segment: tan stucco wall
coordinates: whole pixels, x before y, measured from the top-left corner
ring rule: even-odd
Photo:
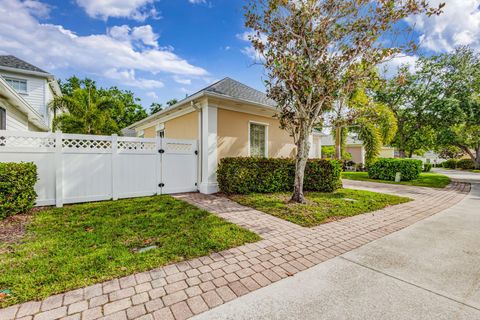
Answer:
[[[156,136],[156,127],[154,124],[154,126],[147,128],[143,130],[144,132],[144,138],[155,138]]]
[[[379,157],[386,158],[394,158],[394,148],[386,147],[382,147],[382,149],[380,151]]]
[[[198,140],[198,112],[191,112],[187,114],[168,121],[164,123],[165,138],[176,139]],[[145,138],[152,138],[156,137],[156,127],[159,122],[156,123],[149,127],[143,129]]]
[[[252,121],[268,124],[268,156],[273,158],[276,157],[294,157],[295,153],[295,146],[293,142],[293,138],[289,136],[287,132],[279,128],[279,120],[269,117],[264,117],[251,114],[228,110],[219,108],[217,116],[217,132],[218,154],[218,159],[226,157],[248,156],[248,140],[249,122]]]
[[[198,112],[191,112],[187,114],[171,120],[165,122],[165,138],[178,139],[198,140],[199,124],[199,118]]]
[[[346,151],[350,153],[352,156],[352,160],[356,163],[363,163],[361,148],[361,146],[347,146],[346,149]]]

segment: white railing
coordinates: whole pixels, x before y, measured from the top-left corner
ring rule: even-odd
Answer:
[[[36,185],[37,197],[36,205],[55,205],[60,206],[64,204],[144,196],[159,194],[196,191],[197,175],[197,142],[193,140],[177,140],[173,139],[120,137],[116,135],[108,136],[82,135],[77,134],[22,132],[0,131],[0,162],[33,162],[37,165],[39,180]]]

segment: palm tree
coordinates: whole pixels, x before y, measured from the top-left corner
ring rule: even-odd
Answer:
[[[76,88],[70,94],[55,98],[49,105],[54,114],[53,126],[54,130],[58,129],[66,133],[95,134],[100,134],[109,135],[115,133],[119,133],[120,129],[117,124],[113,119],[110,111],[120,107],[120,101],[111,97],[105,96],[101,96],[94,86],[87,86],[84,88]]]

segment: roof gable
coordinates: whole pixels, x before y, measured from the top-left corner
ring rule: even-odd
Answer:
[[[200,92],[204,91],[223,95],[234,98],[265,105],[271,106],[275,106],[275,102],[268,98],[266,94],[262,92],[237,81],[227,77],[219,81],[200,91]]]

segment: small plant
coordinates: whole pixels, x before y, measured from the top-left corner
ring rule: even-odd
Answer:
[[[400,172],[402,181],[410,181],[418,178],[423,168],[421,160],[409,159],[381,158],[370,165],[368,169],[368,174],[369,178],[382,180],[395,181],[396,172]]]
[[[219,167],[217,173],[217,178],[220,190],[227,194],[267,193],[289,191],[293,190],[295,171],[295,161],[290,159],[257,158],[253,157],[239,157],[235,158],[225,158],[220,161]],[[305,190],[310,191],[332,192],[341,186],[340,173],[341,175],[341,165],[337,160],[316,159],[312,159],[307,162],[305,173],[304,184]]]
[[[37,168],[35,164],[31,163],[0,163],[0,219],[17,214],[26,212],[32,208],[34,204],[37,195],[34,189],[35,184],[37,181]]]
[[[425,163],[423,167],[423,172],[430,172],[433,166],[431,163]]]

